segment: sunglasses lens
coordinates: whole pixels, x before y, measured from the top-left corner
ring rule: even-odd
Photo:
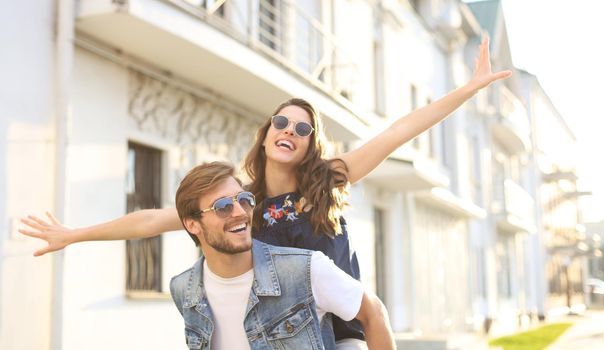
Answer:
[[[216,213],[219,217],[224,218],[230,216],[233,210],[233,202],[232,198],[221,198],[216,201],[213,206]]]
[[[289,125],[289,121],[287,117],[278,115],[277,116],[273,116],[272,120],[272,124],[274,128],[280,130],[284,129]]]
[[[248,192],[241,192],[237,197],[237,199],[242,208],[247,211],[253,209],[255,206],[255,199],[252,193]]]
[[[296,125],[295,130],[298,135],[304,137],[308,136],[312,133],[313,129],[311,125],[305,122],[298,122]]]

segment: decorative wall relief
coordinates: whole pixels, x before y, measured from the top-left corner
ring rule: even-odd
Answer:
[[[141,131],[151,133],[175,144],[182,150],[182,157],[189,159],[183,162],[191,166],[208,159],[226,159],[238,165],[251,147],[255,135],[254,131],[259,127],[259,123],[248,116],[242,115],[227,109],[205,98],[197,96],[176,87],[150,77],[136,71],[130,70],[129,115],[135,121],[137,128]]]

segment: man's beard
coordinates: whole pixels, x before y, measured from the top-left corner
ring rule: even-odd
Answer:
[[[227,234],[223,232],[210,233],[208,229],[202,224],[203,233],[206,243],[218,252],[231,255],[245,252],[251,250],[252,246],[252,241],[251,238],[249,244],[234,245],[232,242],[227,239]],[[252,225],[248,221],[247,225]]]

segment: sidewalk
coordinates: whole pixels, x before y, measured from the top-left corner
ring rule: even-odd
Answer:
[[[546,350],[600,350],[604,349],[604,310],[588,310],[579,315],[573,316],[565,316],[549,321],[552,322],[571,322],[575,324],[561,335],[555,343],[546,348]]]

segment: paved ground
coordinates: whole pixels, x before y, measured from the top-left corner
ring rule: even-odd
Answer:
[[[575,324],[570,328],[553,344],[546,348],[546,350],[604,350],[604,311],[599,310],[597,311],[586,311],[580,315],[560,317],[549,321],[552,322],[562,322],[569,321]]]

